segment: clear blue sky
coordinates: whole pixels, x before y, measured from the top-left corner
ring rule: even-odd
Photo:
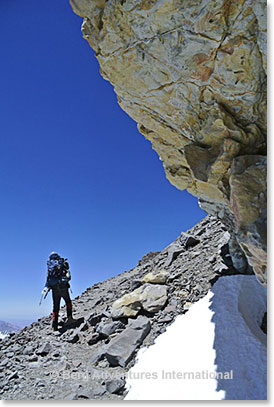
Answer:
[[[1,261],[0,320],[31,319],[51,311],[51,297],[47,298],[43,306],[39,308],[38,304],[46,273],[45,265],[49,252],[54,250],[69,258],[71,266],[73,296],[78,295],[90,285],[134,267],[144,254],[152,250],[160,250],[176,238],[180,232],[188,229],[205,216],[194,197],[173,187],[166,179],[161,162],[149,143],[137,130],[136,124],[118,105],[111,85],[101,78],[97,61],[89,45],[82,37],[80,29],[82,19],[73,13],[68,0],[0,0],[1,24],[1,136],[0,169],[1,198],[0,251]]]

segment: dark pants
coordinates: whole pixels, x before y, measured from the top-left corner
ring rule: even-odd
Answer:
[[[61,287],[57,286],[57,287],[52,288],[53,307],[53,311],[52,320],[54,325],[57,326],[58,324],[58,314],[59,314],[61,298],[63,298],[66,304],[67,316],[68,318],[73,316],[72,315],[72,304],[69,293],[68,287]]]

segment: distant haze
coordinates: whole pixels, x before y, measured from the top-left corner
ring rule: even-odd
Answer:
[[[17,325],[15,325],[11,323],[3,321],[0,321],[0,332],[4,333],[17,332],[22,328]]]

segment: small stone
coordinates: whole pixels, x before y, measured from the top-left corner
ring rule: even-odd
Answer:
[[[0,366],[2,367],[6,366],[9,362],[9,360],[10,359],[6,358],[4,359],[0,362]]]
[[[11,380],[19,377],[18,374],[18,372],[16,371],[12,373],[11,373],[9,377],[8,375],[8,381],[10,381]]]
[[[71,393],[70,393],[64,397],[63,396],[63,400],[77,400],[78,398],[78,397],[77,393],[73,392]]]
[[[169,315],[165,315],[161,318],[160,318],[159,322],[164,323],[168,323],[172,321],[173,319],[173,317]]]
[[[125,384],[125,380],[121,379],[115,379],[106,382],[106,388],[109,393],[113,394],[117,394],[121,393],[124,388]]]
[[[102,368],[106,368],[110,366],[108,361],[106,360],[108,359],[103,359],[98,362],[98,367]]]
[[[29,355],[33,353],[33,347],[29,345],[25,347],[23,351],[23,355]]]
[[[81,361],[79,360],[72,360],[72,362],[73,366],[77,368],[78,367],[81,365]]]
[[[89,326],[87,322],[86,321],[84,322],[80,325],[78,330],[80,331],[84,331],[88,330]]]
[[[51,347],[49,343],[46,343],[42,345],[36,352],[37,355],[45,356],[51,351]]]
[[[29,368],[33,369],[31,368],[39,368],[41,366],[40,362],[31,362],[30,364],[29,362],[29,366],[28,364]]]
[[[102,348],[99,350],[95,353],[94,353],[90,359],[90,363],[93,364],[94,364],[98,362],[104,357],[105,350],[106,349]]]
[[[106,391],[105,386],[104,386],[101,384],[97,382],[93,382],[92,385],[92,391],[95,397],[99,397],[103,395]]]
[[[102,313],[98,314],[92,313],[88,318],[88,323],[92,326],[94,326],[101,321],[101,320],[105,315]]]
[[[176,306],[172,305],[169,305],[163,310],[167,313],[172,312],[176,312]]]
[[[29,362],[34,362],[38,361],[38,356],[36,355],[31,355],[28,359]]]
[[[182,290],[179,292],[179,296],[182,297],[187,297],[189,294],[190,293],[186,290]]]
[[[106,322],[101,321],[97,327],[96,330],[96,332],[102,336],[103,338],[107,338],[108,337],[112,334],[118,329],[124,329],[125,327],[125,325],[120,321],[110,321],[106,323]]]
[[[92,345],[96,343],[100,340],[100,334],[96,332],[95,332],[91,334],[86,338],[86,340],[88,344],[88,345]]]
[[[131,289],[132,291],[138,288],[142,285],[142,282],[139,280],[133,280],[131,283]]]
[[[170,283],[174,281],[175,279],[179,278],[182,274],[182,272],[179,272],[175,274],[169,276],[167,282]]]
[[[190,302],[186,302],[183,307],[184,310],[187,311],[188,311],[193,304]]]
[[[96,397],[103,395],[105,392],[105,388],[101,384],[94,382],[93,382],[91,387],[82,387],[80,384],[79,390],[78,388],[77,393],[78,399],[93,399]]]
[[[78,342],[80,338],[78,333],[74,333],[69,337],[68,342],[73,343],[74,343]]]

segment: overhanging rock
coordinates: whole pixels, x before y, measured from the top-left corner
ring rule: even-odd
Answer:
[[[205,203],[204,207],[209,213],[220,217],[232,232],[238,223],[235,206],[239,189],[234,184],[245,183],[245,173],[232,174],[235,160],[247,156],[266,156],[266,0],[243,0],[239,2],[222,0],[183,1],[179,0],[135,0],[117,1],[95,0],[70,0],[74,11],[84,18],[82,28],[83,36],[96,52],[102,76],[113,84],[120,105],[138,124],[139,131],[149,140],[162,161],[168,180],[179,189],[186,189]],[[259,243],[254,249],[254,241],[262,242],[266,226],[260,221],[258,227],[249,222],[243,236],[237,225],[236,235],[248,259],[262,283],[266,284],[265,259],[266,255],[265,246]],[[259,183],[265,184],[265,171],[258,171]],[[265,195],[259,201],[265,208]],[[248,192],[245,201],[251,196]]]

